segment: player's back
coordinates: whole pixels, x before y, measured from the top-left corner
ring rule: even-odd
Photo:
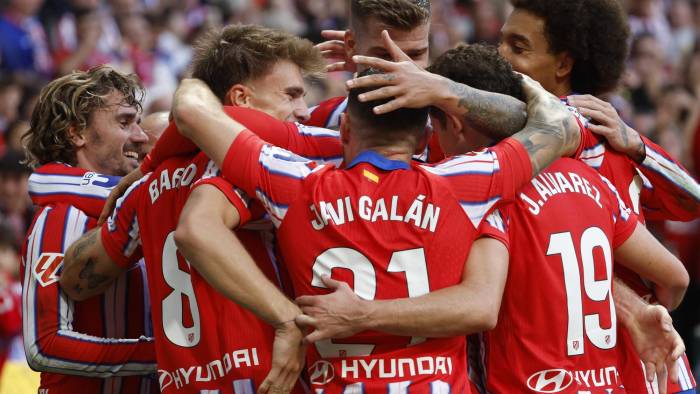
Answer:
[[[278,233],[281,249],[297,295],[328,293],[321,279],[325,274],[350,284],[358,296],[366,300],[416,297],[460,282],[464,266],[475,230],[445,180],[417,166],[385,159],[374,153],[364,153],[345,170],[325,167],[305,178],[302,195],[287,207]],[[375,332],[362,332],[350,338],[317,342],[309,351],[307,365],[312,386],[329,394],[345,392],[406,392],[407,387],[416,392],[467,392],[465,370],[465,345],[463,337],[432,339],[396,336]]]
[[[622,392],[616,348],[617,336],[616,316],[612,296],[612,251],[633,232],[636,221],[629,218],[629,211],[621,205],[615,193],[596,172],[579,162],[569,159],[559,159],[522,189],[515,206],[507,208],[510,260],[509,272],[496,329],[484,335],[485,343],[486,387],[491,392],[584,392],[599,393]]]
[[[198,179],[216,175],[216,166],[201,153],[195,158],[174,158],[163,163],[141,186],[141,196],[137,214],[151,297],[161,391],[167,392],[198,392],[202,390],[217,390],[221,393],[253,393],[269,371],[273,329],[246,310],[224,297],[206,282],[176,249],[174,236],[180,213],[194,184]],[[258,261],[260,268],[271,280],[276,281],[273,268]]]

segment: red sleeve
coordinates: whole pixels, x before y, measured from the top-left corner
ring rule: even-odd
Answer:
[[[296,154],[315,161],[326,162],[340,162],[342,158],[342,147],[339,134],[337,131],[289,122],[283,122],[263,112],[248,108],[236,107],[223,107],[226,113],[268,143],[290,151]]]
[[[278,227],[285,216],[289,205],[303,192],[302,182],[316,167],[315,163],[280,148],[267,145],[257,136],[249,131],[244,131],[235,139],[226,156],[221,170],[224,177],[239,187],[249,195],[257,198],[269,213],[274,224]]]
[[[612,243],[613,248],[617,248],[621,245],[631,236],[635,229],[638,221],[637,215],[629,208],[628,208],[615,187],[608,179],[601,175],[600,177],[605,185],[602,189],[602,192],[608,194],[611,204],[611,208],[613,212],[613,220],[615,221],[614,232]]]
[[[194,143],[179,133],[173,120],[159,138],[155,145],[143,161],[140,167],[142,174],[146,174],[153,171],[163,162],[167,159],[173,157],[187,155],[193,155],[200,150]]]
[[[303,123],[308,126],[337,129],[339,125],[340,114],[344,112],[347,106],[347,97],[341,96],[325,100],[315,107],[311,109],[309,121]]]
[[[142,190],[146,187],[146,182],[150,176],[146,175],[140,180],[131,185],[124,195],[118,199],[114,210],[111,215],[101,228],[101,238],[104,249],[113,261],[122,268],[126,268],[138,262],[143,256],[141,245],[139,229],[137,218],[138,203],[143,194]]]
[[[642,190],[640,200],[645,216],[650,219],[663,220],[688,221],[700,217],[700,185],[679,162],[674,159],[658,145],[642,135],[646,150],[646,156],[643,162],[636,166],[646,178],[645,186]]]
[[[290,122],[283,122],[263,112],[249,108],[225,106],[224,110],[227,114],[270,144],[283,148],[310,159],[322,162],[335,162],[339,163],[342,159],[342,145],[337,131],[308,126]],[[174,122],[171,122],[159,139],[153,149],[145,158],[140,167],[143,174],[153,171],[168,158],[178,156],[191,155],[200,150],[193,142],[179,134]]]
[[[481,222],[497,202],[509,202],[514,199],[518,190],[532,178],[532,167],[529,156],[521,143],[511,137],[502,141],[492,148],[484,151],[452,157],[434,166],[422,166],[428,171],[441,176],[447,180],[465,212],[477,229]]]
[[[57,274],[63,263],[63,254],[72,242],[94,225],[95,220],[86,217],[82,212],[71,206],[59,205],[44,208],[37,215],[28,237],[25,241],[23,261],[23,298],[22,307],[24,323],[23,338],[28,362],[33,369],[61,373],[94,377],[105,377],[122,375],[142,375],[155,372],[155,348],[152,338],[142,337],[133,339],[97,337],[74,331],[73,326],[74,302],[64,295],[59,287]],[[88,319],[100,319],[99,316],[84,316]],[[96,302],[91,298],[83,303]]]
[[[203,185],[210,185],[218,189],[236,209],[238,212],[240,219],[238,227],[244,226],[251,218],[251,214],[249,207],[251,200],[244,192],[233,185],[228,181],[221,177],[217,176],[198,180],[194,185],[192,190]]]
[[[508,212],[508,208],[502,207],[493,210],[481,224],[477,230],[477,234],[476,239],[483,237],[493,238],[503,243],[506,249],[510,250],[510,245]]]

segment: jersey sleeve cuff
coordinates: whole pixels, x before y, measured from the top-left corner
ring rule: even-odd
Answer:
[[[235,186],[226,180],[220,177],[214,177],[206,179],[200,180],[195,183],[193,189],[205,185],[210,185],[218,189],[236,209],[240,217],[238,227],[242,226],[251,220],[252,215],[248,207],[248,204]]]
[[[617,227],[613,242],[613,250],[620,246],[631,237],[636,228],[638,221],[638,216],[632,212],[627,219],[624,224],[619,224],[615,227]],[[617,220],[625,220],[618,216]]]
[[[114,239],[111,232],[109,230],[107,221],[101,226],[100,233],[102,244],[107,254],[116,264],[122,268],[129,268],[135,261],[129,256],[125,256],[123,253],[123,249]]]
[[[256,186],[254,177],[250,174],[257,174],[257,172],[252,163],[258,164],[258,158],[264,145],[264,141],[248,129],[241,131],[229,148],[221,167],[222,174],[228,180],[241,188],[250,195],[254,195]],[[257,160],[251,160],[254,155]]]

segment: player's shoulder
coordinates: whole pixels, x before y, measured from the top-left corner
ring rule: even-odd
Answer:
[[[334,97],[323,101],[310,109],[310,119],[304,123],[308,126],[322,127],[323,128],[338,129],[340,124],[340,116],[347,108],[347,96],[340,96],[338,97]]]

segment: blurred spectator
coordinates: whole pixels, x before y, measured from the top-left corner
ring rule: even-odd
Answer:
[[[23,239],[32,217],[32,204],[28,194],[28,178],[31,170],[20,162],[24,160],[24,156],[16,151],[8,150],[0,159],[0,223],[11,229],[12,235],[18,239]]]
[[[51,58],[46,44],[47,38],[43,27],[36,17],[38,11],[44,0],[9,0],[0,17],[0,68],[3,72],[37,74],[44,77],[50,77],[53,69]]]
[[[12,232],[7,228],[0,225],[0,374],[2,370],[9,353],[10,347],[13,341],[21,332],[21,319],[20,315],[21,303],[21,292],[16,291],[19,286],[18,280],[19,264],[19,249],[17,239],[13,237]]]
[[[166,63],[157,56],[156,47],[156,38],[145,16],[140,13],[131,13],[120,16],[119,25],[123,38],[123,42],[127,55],[130,59],[133,67],[133,71],[137,74],[146,91],[146,95],[142,104],[145,111],[152,111],[169,110],[172,96],[177,85],[177,79]]]
[[[16,120],[19,114],[20,104],[23,96],[22,85],[14,78],[7,77],[0,79],[0,137],[7,131],[9,125]]]
[[[46,16],[50,31],[53,55],[57,66],[57,75],[63,75],[77,69],[87,69],[100,64],[110,64],[119,69],[124,69],[125,56],[122,51],[121,37],[114,17],[104,5],[98,0],[69,0],[67,6],[60,10],[53,10],[59,14]]]

